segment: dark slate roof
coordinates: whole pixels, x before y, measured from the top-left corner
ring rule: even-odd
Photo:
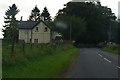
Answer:
[[[50,28],[48,24],[45,22],[41,20],[42,21],[20,21],[19,25],[18,23],[18,28],[21,29],[32,29],[33,28],[41,22],[42,22],[47,26]]]

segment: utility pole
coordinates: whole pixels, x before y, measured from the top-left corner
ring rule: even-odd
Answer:
[[[110,19],[110,24],[108,34],[108,42],[111,42],[111,21]]]

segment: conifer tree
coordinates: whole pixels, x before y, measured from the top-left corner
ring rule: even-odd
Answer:
[[[17,7],[14,3],[11,7],[10,5],[8,10],[6,10],[4,19],[5,19],[4,23],[6,24],[2,27],[4,27],[3,31],[4,35],[3,33],[4,39],[5,40],[6,40],[11,43],[12,43],[12,48],[11,49],[12,55],[14,52],[14,45],[16,41],[17,43],[18,39],[18,29],[17,24],[18,26],[18,21],[17,21],[15,16],[16,16],[17,13],[18,15],[19,9],[17,9]]]
[[[40,11],[36,5],[34,9],[33,7],[33,11],[32,9],[31,14],[29,17],[29,21],[39,21],[40,19]]]
[[[41,15],[43,18],[44,16],[44,21],[50,21],[51,20],[50,13],[48,11],[47,7],[45,7]]]

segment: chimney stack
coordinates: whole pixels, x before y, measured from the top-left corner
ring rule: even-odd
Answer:
[[[44,21],[44,17],[42,16],[41,15],[41,20]]]

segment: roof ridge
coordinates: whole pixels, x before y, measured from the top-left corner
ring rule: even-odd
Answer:
[[[21,29],[32,29],[33,28],[41,22],[42,22],[47,26],[50,28],[49,26],[45,21],[41,20],[39,21],[22,21],[18,24],[18,28]]]
[[[39,21],[19,21],[22,22],[39,22],[41,21],[46,22],[42,20],[41,20]]]

